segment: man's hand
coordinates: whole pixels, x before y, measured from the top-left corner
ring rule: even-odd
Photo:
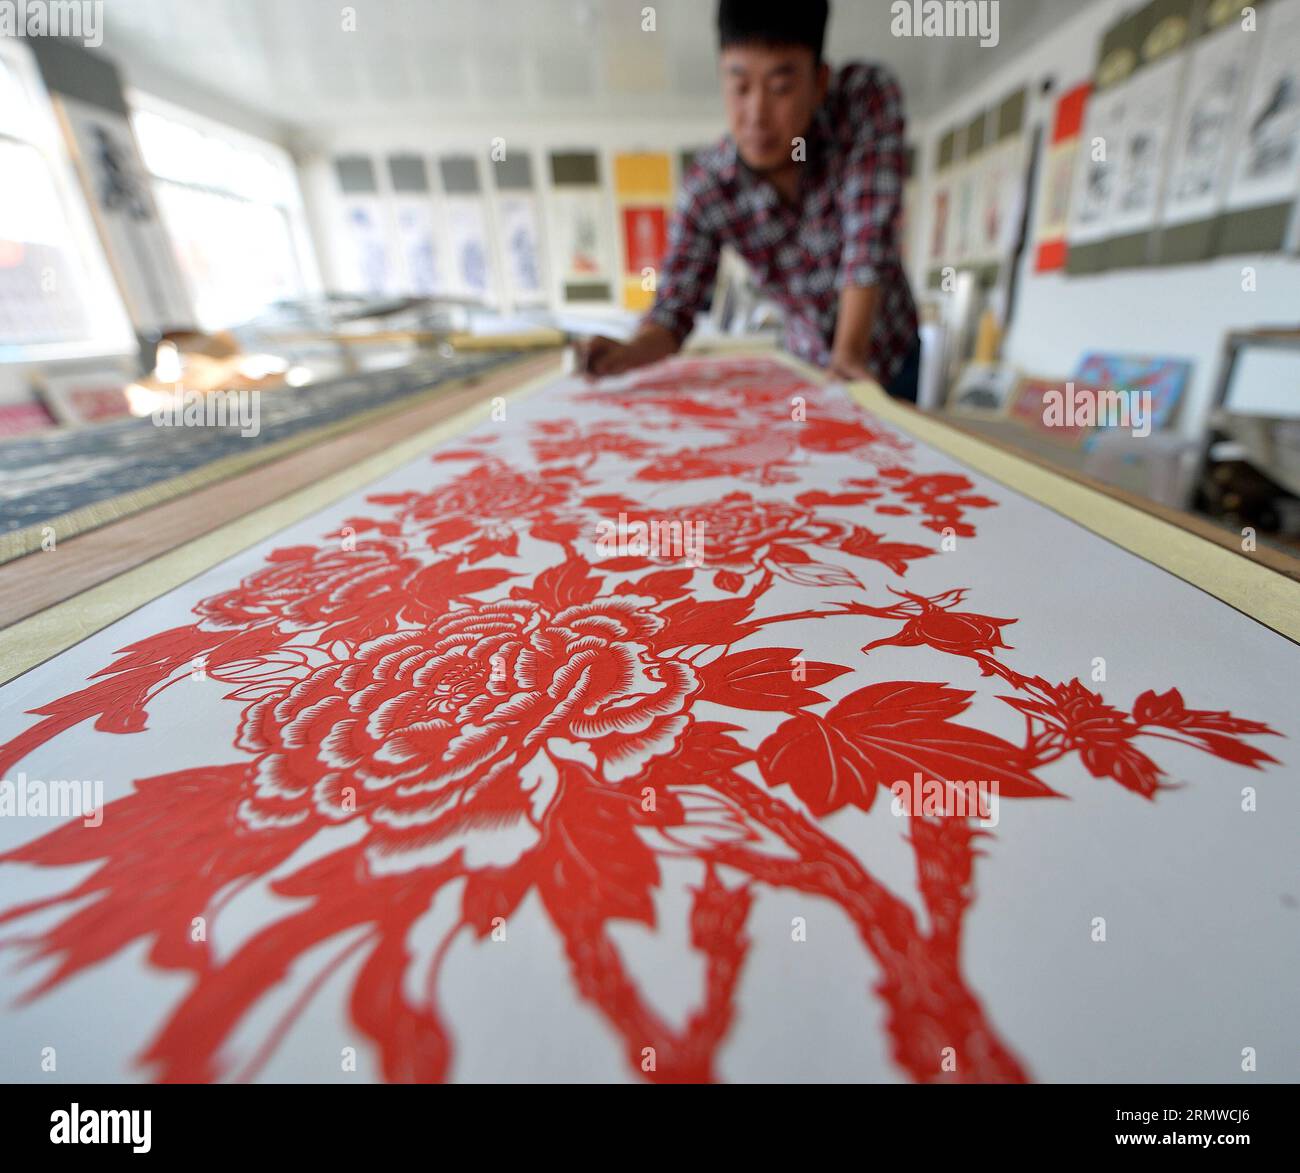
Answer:
[[[848,285],[841,290],[836,328],[828,368],[833,377],[849,380],[877,379],[870,365],[871,340],[879,301],[879,288],[875,286],[856,286]]]
[[[575,348],[578,370],[590,378],[618,375],[635,368],[655,362],[676,352],[680,346],[676,338],[669,330],[654,323],[645,323],[634,338],[625,343],[600,335],[577,341]]]
[[[576,341],[575,350],[578,371],[592,378],[620,374],[636,366],[630,345],[604,336],[598,335]]]
[[[839,356],[832,354],[828,367],[829,373],[835,378],[848,381],[876,380],[876,375],[867,365],[864,361],[852,356]]]

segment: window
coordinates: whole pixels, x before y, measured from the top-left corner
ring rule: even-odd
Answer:
[[[13,41],[0,40],[0,223],[0,362],[25,363],[132,352],[136,345],[117,289],[113,282],[56,127],[50,103],[28,49]]]
[[[189,283],[200,326],[216,330],[248,320],[274,301],[301,297],[317,286],[293,162],[288,154],[275,145],[181,111],[144,95],[133,95],[133,125],[179,263]]]

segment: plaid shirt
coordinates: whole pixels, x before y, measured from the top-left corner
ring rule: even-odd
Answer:
[[[847,285],[880,287],[880,296],[868,359],[886,386],[894,378],[918,336],[916,309],[898,252],[897,234],[904,166],[904,118],[900,88],[883,67],[852,62],[836,72],[808,132],[799,208],[784,205],[775,188],[745,167],[730,136],[699,154],[685,177],[669,234],[668,250],[658,277],[656,303],[646,317],[683,340],[690,332],[696,314],[712,295],[721,245],[730,244],[747,261],[764,292],[783,307],[786,317],[786,347],[819,367],[828,365],[838,311],[839,291]]]

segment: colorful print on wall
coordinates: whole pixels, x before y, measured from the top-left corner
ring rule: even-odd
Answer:
[[[1007,411],[1008,417],[1027,429],[1063,448],[1077,449],[1082,447],[1092,427],[1078,421],[1078,417],[1088,415],[1088,411],[1076,412],[1074,406],[1088,401],[1093,405],[1091,417],[1095,419],[1096,391],[1075,380],[1055,379],[1026,376],[1019,381],[1012,395]],[[1071,409],[1068,415],[1062,410],[1060,420],[1055,417],[1056,406],[1063,406],[1066,395],[1070,397]]]
[[[667,153],[626,153],[615,155],[613,163],[615,197],[619,208],[623,256],[623,302],[627,308],[635,310],[647,309],[653,304],[658,272],[667,248],[667,225],[672,199],[671,158]]]
[[[609,229],[608,193],[601,184],[599,159],[595,152],[571,152],[553,152],[550,157],[552,186],[550,197],[552,220],[552,254],[556,260],[562,300],[566,303],[607,303],[613,300],[613,270]]]
[[[663,207],[631,205],[621,208],[624,239],[625,270],[624,277],[624,301],[627,306],[634,309],[647,308],[653,303],[657,271],[665,254],[667,245],[667,212]]]
[[[1066,261],[1071,196],[1076,166],[1084,165],[1080,160],[1080,134],[1091,85],[1084,83],[1067,92],[1058,100],[1053,125],[1051,142],[1045,156],[1036,232],[1035,271],[1046,272],[1061,269]]]
[[[1072,377],[1076,383],[1140,395],[1149,408],[1144,408],[1153,430],[1166,429],[1177,408],[1191,375],[1192,365],[1188,360],[1168,357],[1117,354],[1108,352],[1090,352],[1084,356]]]

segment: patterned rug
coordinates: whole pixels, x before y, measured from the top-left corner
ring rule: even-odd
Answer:
[[[44,526],[51,526],[60,540],[243,471],[356,424],[362,414],[372,419],[454,379],[485,372],[519,356],[511,351],[449,357],[429,356],[403,367],[264,392],[258,397],[259,426],[255,435],[244,434],[238,426],[156,426],[150,417],[129,417],[91,427],[64,429],[0,442],[0,563],[40,548]]]

